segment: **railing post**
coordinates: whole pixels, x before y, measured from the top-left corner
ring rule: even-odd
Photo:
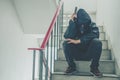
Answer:
[[[56,53],[58,53],[59,41],[59,26],[60,14],[59,14],[57,18],[57,22],[56,29],[56,34],[55,32],[56,36],[56,47],[55,45],[56,49],[55,58],[58,59],[58,54]]]
[[[48,68],[49,64],[48,66],[48,61],[49,57],[48,59],[49,55],[49,42],[47,43],[47,47],[46,58],[46,62],[45,67],[46,65],[45,74],[45,80],[48,80]]]
[[[64,5],[63,3],[61,10],[61,14],[62,18],[61,21],[62,19],[61,26],[62,29],[61,30],[61,42],[62,40],[63,36],[62,38],[63,26],[63,11]]]
[[[57,49],[58,51],[59,41],[59,28],[58,30],[59,24],[59,15],[57,19],[57,24],[56,29],[57,27],[57,34],[56,32],[57,36]]]
[[[32,80],[35,80],[35,66],[36,50],[39,50],[39,60],[38,64],[39,72],[38,70],[39,74],[39,80],[43,80],[44,78],[43,76],[46,76],[45,77],[45,80],[51,79],[51,74],[53,70],[54,72],[53,66],[54,68],[54,64],[53,64],[58,57],[57,56],[58,50],[60,47],[60,40],[62,40],[62,34],[61,36],[62,30],[62,29],[60,25],[61,24],[63,24],[63,20],[62,22],[59,22],[61,16],[63,19],[62,13],[63,13],[62,11],[60,12],[61,7],[63,2],[62,0],[58,0],[60,1],[59,4],[60,2],[59,6],[56,11],[52,21],[49,28],[47,32],[40,48],[27,48],[30,50],[34,50],[33,55],[33,67]],[[51,34],[51,46],[47,45],[48,47],[47,46],[48,50],[50,47],[51,51],[47,51],[47,61],[45,57],[45,56],[44,52],[45,54],[45,49],[47,43],[48,43],[50,36],[50,32]],[[45,73],[47,74],[43,75],[44,72],[44,70],[47,70],[46,71]],[[45,68],[45,69],[44,69],[43,64],[44,62]],[[51,52],[51,54],[48,53]],[[54,30],[53,28],[54,26]],[[53,58],[54,56],[54,60]],[[55,31],[52,31],[53,30]]]
[[[55,50],[56,52],[57,40],[57,21],[54,26],[54,31],[53,35],[55,36],[53,37],[54,43],[54,61],[56,57]]]
[[[53,36],[54,38],[53,34],[53,30],[51,33],[51,52],[50,57],[51,55],[50,61],[50,65],[51,63],[50,68],[52,74],[53,61],[53,54],[54,56],[53,51]],[[55,25],[54,24],[54,26],[55,26]]]
[[[43,78],[43,50],[40,50],[39,59],[39,80],[42,80]]]
[[[36,52],[37,51],[33,50],[33,67],[32,80],[36,79],[35,78],[35,64]]]

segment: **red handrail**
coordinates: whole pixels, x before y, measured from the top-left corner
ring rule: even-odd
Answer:
[[[50,37],[52,31],[54,27],[54,25],[57,19],[57,15],[58,16],[62,6],[63,2],[63,0],[61,0],[60,4],[59,5],[56,10],[55,14],[53,18],[49,28],[45,36],[41,46],[39,47],[41,48],[28,48],[28,50],[41,50],[45,49],[45,48]]]
[[[58,15],[59,15],[60,10],[63,3],[63,1],[61,1],[59,7],[57,9],[52,21],[46,35],[41,46],[41,48],[45,48],[46,45],[50,36],[53,29],[55,23]]]

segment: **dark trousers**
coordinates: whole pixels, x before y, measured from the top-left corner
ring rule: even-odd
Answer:
[[[102,48],[102,44],[100,40],[96,38],[92,40],[88,45],[80,44],[69,44],[65,41],[63,44],[64,52],[66,60],[67,61],[69,66],[72,67],[76,67],[75,62],[74,64],[74,60],[81,61],[79,60],[86,61],[90,61],[91,60],[92,61],[90,67],[92,68],[100,66],[99,65],[99,61],[101,54]]]

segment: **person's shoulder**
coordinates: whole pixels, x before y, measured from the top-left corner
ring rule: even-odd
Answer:
[[[97,26],[95,22],[91,22],[90,27],[94,27],[92,28],[96,27],[97,27]]]

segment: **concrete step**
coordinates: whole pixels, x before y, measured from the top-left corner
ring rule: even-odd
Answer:
[[[120,80],[120,78],[117,76],[113,74],[104,74],[102,78],[98,78],[91,76],[82,76],[78,75],[80,76],[72,75],[66,75],[59,73],[55,73],[53,74],[52,75],[52,80]]]
[[[102,42],[102,49],[108,49],[108,41],[106,40],[101,40]],[[64,44],[62,44],[64,40],[62,41],[61,42],[60,46],[62,49],[62,45]]]
[[[110,60],[106,60],[98,62],[100,63],[100,64],[99,68],[102,73],[109,74],[114,74],[115,72],[115,66],[113,65],[115,65],[114,61]],[[75,61],[77,68],[78,71],[84,73],[89,73],[90,71],[90,66],[89,68],[91,61]],[[66,61],[62,60],[64,61],[55,61],[55,65],[54,68],[55,72],[64,72],[68,66]]]
[[[105,32],[100,32],[100,36],[99,39],[101,40],[105,40]]]
[[[102,49],[108,49],[108,41],[106,40],[101,40],[102,42]]]
[[[102,50],[102,54],[100,60],[111,60],[111,54],[110,50]],[[62,49],[58,51],[58,60],[66,60],[64,54],[63,49]]]
[[[53,72],[53,75],[60,75],[73,76],[87,76],[85,77],[89,76],[93,76],[93,74],[89,73],[82,73],[78,71],[79,72],[77,72],[73,74],[67,74],[64,72]],[[111,77],[114,78],[112,77],[116,78],[120,78],[120,76],[115,74],[103,74],[103,77]]]
[[[100,36],[99,39],[101,40],[105,40],[105,32],[100,32]],[[64,40],[64,33],[63,31],[62,37]]]

